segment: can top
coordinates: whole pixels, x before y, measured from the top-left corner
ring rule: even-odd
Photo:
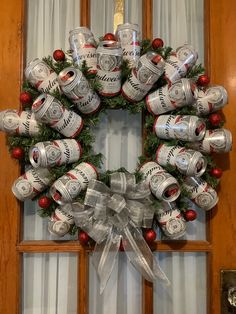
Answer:
[[[83,74],[82,73],[79,69],[72,67],[68,67],[64,69],[59,73],[58,78],[59,84],[62,88],[67,86],[70,90],[74,88],[78,83],[78,82],[81,78]]]
[[[189,105],[193,103],[197,96],[197,93],[194,93],[195,89],[196,91],[196,85],[188,79],[186,78],[182,78],[181,80],[184,92],[186,97],[186,101],[187,105]]]
[[[27,65],[27,67],[25,69],[25,73],[26,79],[28,79],[30,75],[30,73],[34,67],[41,63],[42,65],[43,63],[45,67],[45,65],[48,66],[46,63],[38,58],[36,58],[30,61],[29,62]]]
[[[108,40],[106,41],[101,41],[99,44],[97,49],[97,53],[110,54],[120,56],[122,55],[122,51],[120,43],[116,41]]]
[[[35,168],[37,168],[41,166],[45,167],[47,166],[47,162],[45,146],[46,143],[52,143],[48,141],[49,142],[39,142],[30,148],[29,153],[29,158],[31,165]]]
[[[179,60],[185,64],[190,65],[188,66],[193,66],[197,60],[198,58],[198,54],[192,46],[188,44],[184,44],[184,45],[179,47],[176,49],[176,53],[178,57]]]
[[[48,230],[52,235],[56,235],[61,237],[65,235],[65,234],[69,232],[70,228],[70,224],[68,222],[64,221],[50,221],[48,225]]]
[[[139,32],[139,25],[137,24],[129,23],[125,23],[123,24],[119,24],[117,27],[116,33],[117,32],[118,32],[125,29],[129,29],[133,30],[137,32]]]
[[[53,101],[54,99],[54,97],[48,94],[44,93],[42,93],[36,98],[32,106],[32,110],[38,118],[42,118]]]

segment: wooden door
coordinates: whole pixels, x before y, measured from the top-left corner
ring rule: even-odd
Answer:
[[[79,293],[78,298],[80,313],[86,313],[88,262],[87,252],[75,241],[58,244],[52,241],[21,241],[21,208],[11,192],[11,184],[19,174],[19,168],[16,162],[9,157],[8,150],[5,144],[5,135],[0,133],[0,156],[1,160],[0,167],[1,178],[0,183],[2,198],[0,204],[0,313],[11,314],[20,313],[21,277],[21,253],[26,252],[76,252],[80,255],[79,272]],[[180,241],[170,242],[157,242],[154,248],[160,251],[198,252],[208,252],[208,258],[208,302],[208,313],[220,314],[220,269],[235,269],[236,251],[234,247],[235,240],[234,205],[236,199],[234,174],[236,174],[236,159],[235,148],[229,155],[218,157],[218,163],[224,170],[219,193],[220,200],[217,207],[208,215],[208,234],[207,241],[188,241],[184,244]],[[213,82],[225,86],[229,95],[229,105],[223,110],[227,121],[226,125],[236,137],[236,128],[234,110],[234,105],[236,93],[236,64],[235,57],[236,43],[234,39],[234,33],[236,29],[236,3],[232,0],[225,1],[221,0],[205,0],[205,13],[206,57],[208,68],[208,72]],[[22,78],[24,47],[24,21],[25,9],[23,0],[16,0],[12,1],[2,0],[0,14],[1,20],[0,39],[1,37],[0,56],[1,71],[0,78],[0,110],[7,108],[16,108],[20,105],[18,100]],[[143,313],[153,313],[153,286],[145,281],[143,287]],[[152,0],[144,1],[143,13],[145,22],[143,33],[151,36],[152,28],[151,18],[152,14]],[[90,2],[81,0],[82,12],[88,12]],[[83,25],[88,25],[90,15],[82,14],[81,19]]]

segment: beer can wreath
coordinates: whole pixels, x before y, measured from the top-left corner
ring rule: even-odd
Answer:
[[[80,243],[86,245],[95,243],[93,261],[101,282],[101,293],[105,287],[113,267],[118,250],[124,250],[134,267],[148,280],[153,281],[158,277],[168,284],[167,278],[154,258],[149,247],[156,238],[156,230],[158,226],[165,239],[178,239],[184,236],[186,229],[186,224],[197,218],[197,210],[211,210],[217,203],[218,197],[215,189],[223,172],[215,164],[210,153],[226,153],[231,150],[232,142],[231,132],[223,127],[223,119],[218,111],[227,104],[227,92],[223,86],[211,85],[202,65],[196,63],[198,54],[191,45],[185,44],[175,50],[165,46],[162,39],[141,40],[138,25],[126,23],[118,26],[116,34],[108,33],[96,42],[91,31],[85,27],[79,27],[71,31],[69,37],[70,51],[55,50],[51,56],[31,61],[25,69],[25,79],[20,96],[21,110],[8,109],[0,112],[0,130],[7,132],[7,141],[12,157],[19,159],[23,167],[28,163],[32,166],[13,183],[12,190],[18,200],[37,199],[41,209],[40,214],[44,217],[48,216],[48,229],[51,234],[61,236],[78,231]],[[127,110],[132,114],[142,112],[145,117],[145,126],[144,153],[139,158],[136,171],[131,174],[124,168],[102,172],[102,154],[93,151],[94,135],[91,128],[98,124],[102,113],[108,109]]]

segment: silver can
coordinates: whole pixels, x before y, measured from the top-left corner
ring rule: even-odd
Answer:
[[[79,66],[82,66],[83,62],[86,61],[86,64],[89,68],[88,72],[92,73],[96,73],[97,71],[96,44],[93,34],[88,28],[84,27],[78,27],[69,32],[69,40],[70,48],[72,51],[73,63]]]
[[[80,143],[73,139],[63,139],[61,140],[56,140],[52,142],[49,141],[45,142],[40,142],[31,147],[29,153],[29,159],[31,164],[34,168],[43,167],[49,167],[60,166],[66,164],[74,163],[80,159],[82,153],[82,149]]]
[[[172,202],[170,201],[174,201],[179,197],[180,193],[180,188],[178,183],[176,179],[167,172],[159,165],[155,162],[146,162],[139,170],[143,175],[146,182],[149,183],[150,189],[153,194],[157,199]]]
[[[72,67],[67,67],[59,73],[58,78],[59,84],[63,92],[71,101],[77,105],[78,110],[85,114],[91,114],[95,112],[99,109],[100,105],[100,100],[96,92],[90,88],[89,83],[80,70]]]
[[[33,86],[39,91],[45,93],[51,93],[57,90],[57,88],[60,92],[60,88],[58,83],[57,76],[56,72],[51,68],[43,61],[37,58],[28,63],[28,64],[25,70],[25,76],[32,86]]]
[[[71,204],[66,204],[64,205],[59,207],[55,209],[55,211],[50,218],[50,220],[48,224],[48,229],[51,234],[57,236],[62,237],[70,231],[71,227],[74,223],[73,215],[71,214],[72,210],[72,208]]]
[[[35,118],[35,114],[29,111],[6,110],[5,110],[0,112],[0,130],[10,134],[13,134],[27,136],[32,137],[38,135],[40,131],[40,125]]]
[[[201,176],[205,171],[207,166],[207,162],[205,157],[199,152],[191,149],[187,149],[183,147],[177,146],[169,146],[164,144],[160,144],[156,152],[156,160],[158,164],[162,166],[166,166],[170,165],[177,168],[179,172],[187,176]]]
[[[198,115],[206,115],[212,112],[218,111],[226,105],[228,101],[228,97],[226,89],[222,86],[213,86],[215,87],[211,87],[204,89],[199,89],[198,92],[198,96],[196,101],[193,105],[196,110]]]
[[[215,190],[206,182],[200,178],[192,177],[186,177],[183,186],[186,190],[186,191],[190,193],[190,198],[192,202],[193,202],[199,207],[207,211],[211,209],[217,204],[218,200],[218,196]]]
[[[121,72],[122,54],[122,50],[119,43],[114,41],[101,41],[97,49],[97,71],[96,80],[100,83],[101,87],[99,91],[100,94],[106,96],[115,96],[120,92],[121,88]]]
[[[78,196],[81,191],[86,189],[90,180],[97,178],[97,172],[95,167],[91,164],[86,162],[82,162],[77,166],[58,179],[54,182],[50,189],[50,193],[55,202],[59,204],[63,204],[72,202]]]
[[[178,115],[161,115],[156,118],[154,125],[154,130],[157,136],[162,139],[179,139],[183,141],[190,141],[188,142],[200,141],[204,137],[206,130],[206,126],[204,121],[198,117],[189,115],[184,116]]]
[[[146,99],[146,103],[148,111],[153,114],[156,115],[162,114],[166,112],[171,111],[184,106],[192,104],[196,100],[197,96],[197,89],[195,84],[188,79],[184,78],[170,85],[166,85],[147,95]]]
[[[24,201],[28,199],[32,199],[37,195],[39,194],[49,186],[52,182],[52,176],[49,171],[49,170],[45,168],[41,168],[35,169],[34,168],[27,171],[14,182],[12,187],[12,191],[16,198],[20,200],[20,201]]]
[[[137,67],[133,69],[130,75],[123,85],[122,88],[122,93],[125,98],[132,102],[137,102],[143,99],[154,84],[164,72],[164,66],[165,62],[161,56],[154,52],[149,52],[140,57],[138,62]]]
[[[156,210],[156,216],[160,227],[165,236],[170,239],[177,239],[181,237],[185,234],[186,230],[186,222],[180,211],[177,207],[175,202],[161,202],[161,207]]]
[[[54,97],[48,94],[42,94],[38,97],[37,97],[32,106],[32,110],[34,113],[37,120],[48,125],[66,137],[70,137],[73,138],[79,134],[83,126],[83,122],[81,117],[73,111],[67,109]]]
[[[139,26],[136,24],[124,23],[126,24],[119,24],[117,27],[116,35],[121,44],[122,49],[123,53],[123,60],[128,60],[129,62],[129,66],[131,67],[135,67],[140,57],[140,33]]]
[[[169,82],[173,83],[186,75],[187,71],[196,63],[198,56],[197,52],[195,50],[191,45],[186,44],[176,49],[176,51],[172,53],[171,54],[167,59],[165,65],[165,74],[166,78]]]
[[[208,130],[207,130],[205,135],[202,141],[193,143],[190,144],[191,148],[195,149],[201,152],[209,154],[210,153],[226,153],[232,150],[232,134],[228,129],[220,128],[222,129]]]

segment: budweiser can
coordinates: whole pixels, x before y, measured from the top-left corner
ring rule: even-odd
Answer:
[[[29,153],[29,159],[32,166],[36,168],[41,167],[49,167],[60,166],[64,164],[69,164],[78,161],[81,156],[82,150],[80,143],[73,139],[63,139],[61,140],[56,140],[52,142],[49,141],[45,142],[40,142],[31,147]]]
[[[35,136],[39,134],[40,128],[39,123],[36,121],[34,113],[28,111],[6,110],[0,112],[0,130],[10,134],[13,134],[27,136]]]
[[[196,116],[186,115],[187,116],[175,115],[161,115],[156,118],[154,125],[154,130],[156,134],[159,138],[166,139],[178,139],[191,142],[196,141],[200,141],[204,137],[206,130],[206,126],[203,120]]]
[[[228,100],[227,92],[225,88],[222,86],[213,86],[215,87],[210,87],[204,90],[205,89],[199,89],[198,92],[198,97],[196,101],[193,105],[196,110],[198,115],[206,115],[212,112],[218,111],[218,110],[222,108],[227,104]]]
[[[14,181],[16,182],[13,183],[12,190],[13,194],[21,201],[25,201],[27,199],[32,199],[37,195],[47,188],[52,182],[52,177],[48,169],[44,168],[40,168],[36,169],[33,168],[24,173],[24,174]]]
[[[97,178],[97,172],[95,167],[89,163],[85,162],[82,162],[73,169],[71,170],[54,182],[50,189],[50,193],[55,202],[59,204],[63,204],[72,202],[78,195],[81,191],[86,189],[90,180]]]
[[[78,109],[85,114],[89,114],[93,113],[97,111],[100,105],[100,100],[96,92],[91,89],[88,82],[80,70],[72,67],[68,67],[63,70],[59,73],[58,80],[63,93],[76,104]]]
[[[170,239],[177,239],[181,237],[185,234],[186,228],[186,222],[183,217],[180,211],[177,207],[175,202],[161,202],[161,207],[156,210],[156,216],[160,227],[165,236],[169,238]]]
[[[58,83],[57,76],[56,72],[51,68],[48,65],[48,64],[41,60],[37,58],[28,63],[28,64],[25,70],[25,74],[26,78],[30,83],[33,86],[39,91],[45,93],[51,93],[58,89],[60,92],[60,88]]]
[[[84,61],[85,61],[90,73],[96,73],[97,71],[96,45],[93,34],[88,28],[84,27],[78,27],[69,32],[69,40],[70,48],[72,51],[73,62],[79,66],[82,66]]]
[[[117,26],[117,28],[116,35],[121,44],[122,49],[123,53],[123,60],[128,60],[129,62],[129,66],[131,67],[135,67],[140,57],[140,35],[139,26],[136,24],[124,23],[126,24],[121,24]]]
[[[171,111],[184,106],[192,104],[197,97],[197,89],[195,84],[188,79],[184,78],[170,85],[166,85],[147,95],[146,99],[146,103],[148,111],[153,114],[156,115],[162,114],[166,112]]]
[[[171,54],[167,59],[165,65],[165,74],[166,78],[169,82],[173,83],[186,75],[187,71],[196,63],[198,56],[197,52],[194,49],[191,45],[186,44],[176,49],[176,52],[171,53]]]
[[[137,102],[143,99],[148,92],[152,87],[153,85],[159,78],[164,72],[164,66],[165,62],[161,56],[154,52],[149,52],[142,56],[141,56],[138,62],[137,67],[133,69],[130,75],[122,87],[122,93],[125,98],[132,102]]]
[[[83,126],[83,122],[81,117],[73,111],[67,109],[61,104],[59,100],[52,96],[47,94],[42,94],[38,97],[37,97],[32,106],[33,111],[37,120],[47,124],[51,127],[66,137],[71,137],[73,138],[79,134]]]
[[[192,177],[186,177],[183,186],[186,190],[186,191],[190,193],[190,197],[189,198],[199,207],[205,210],[209,210],[213,208],[217,203],[218,201],[218,197],[216,191],[206,182],[200,178]]]
[[[202,141],[193,143],[190,144],[191,148],[192,148],[204,153],[226,153],[232,150],[232,136],[231,132],[227,129],[221,128],[222,129],[208,130],[207,130],[205,135]]]
[[[166,201],[170,201],[170,202],[175,200],[179,197],[180,193],[180,190],[179,185],[176,179],[168,173],[159,165],[155,162],[146,162],[139,170],[143,175],[147,183],[149,183],[150,189],[151,191],[158,199]]]
[[[122,54],[122,50],[119,43],[114,41],[102,41],[99,45],[97,49],[97,71],[96,80],[100,83],[101,87],[99,91],[100,94],[106,96],[113,96],[117,95],[120,91],[121,87],[121,70]]]
[[[48,229],[51,234],[54,235],[61,237],[68,233],[71,227],[74,223],[73,215],[71,214],[72,208],[71,204],[66,204],[64,205],[59,207],[55,209],[55,211],[52,215],[48,224]]]
[[[176,167],[179,171],[181,173],[187,176],[201,176],[205,171],[207,166],[207,162],[205,157],[199,152],[191,149],[187,149],[183,147],[177,146],[169,146],[164,144],[160,144],[156,152],[156,160],[158,164],[162,166],[166,166],[170,165]]]

